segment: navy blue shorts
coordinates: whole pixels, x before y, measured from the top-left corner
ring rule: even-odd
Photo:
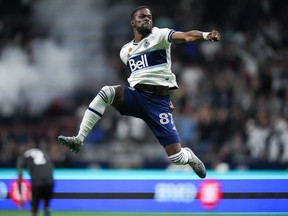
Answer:
[[[124,86],[124,103],[116,109],[123,115],[132,116],[144,120],[160,143],[164,147],[170,144],[176,143],[180,143],[180,139],[179,134],[174,124],[172,113],[170,107],[170,96],[157,96],[150,93],[143,92],[130,87]]]

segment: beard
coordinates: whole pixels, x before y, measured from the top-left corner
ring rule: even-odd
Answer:
[[[152,32],[152,28],[150,27],[148,27],[143,25],[138,28],[137,29],[138,32],[142,35],[144,36],[142,37],[144,37],[151,33]]]

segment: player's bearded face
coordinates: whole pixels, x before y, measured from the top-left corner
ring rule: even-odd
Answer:
[[[151,11],[149,9],[145,8],[144,9],[140,9],[136,14],[134,21],[135,23],[135,27],[138,32],[142,35],[145,36],[151,33],[153,24]]]
[[[151,33],[152,29],[152,22],[145,22],[143,23],[137,27],[137,31],[142,35],[147,35]]]

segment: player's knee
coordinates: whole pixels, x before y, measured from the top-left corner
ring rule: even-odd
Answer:
[[[123,103],[124,99],[124,87],[121,85],[116,85],[118,86],[113,86],[115,90],[115,95],[114,100],[112,104],[113,106],[117,108],[119,106]]]
[[[105,86],[99,91],[98,95],[109,105],[111,105],[113,103],[115,96],[116,92],[115,94],[115,90],[114,87],[110,86]]]

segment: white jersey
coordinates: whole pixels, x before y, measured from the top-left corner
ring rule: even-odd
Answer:
[[[137,83],[153,85],[167,86],[172,89],[174,88],[178,88],[175,75],[172,73],[171,66],[171,42],[170,38],[174,30],[166,28],[161,28],[153,27],[152,32],[138,43],[135,43],[134,40],[128,43],[123,46],[120,52],[120,57],[123,62],[127,65],[131,73],[128,81],[131,87],[134,87]]]

